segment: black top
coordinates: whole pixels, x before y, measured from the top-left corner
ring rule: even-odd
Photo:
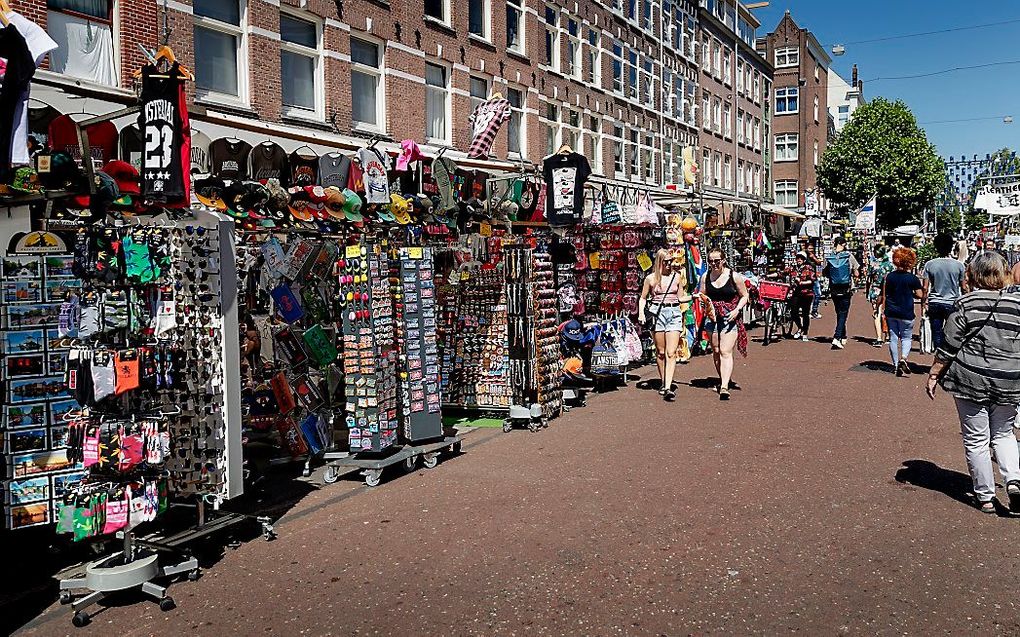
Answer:
[[[141,110],[138,119],[139,129],[146,142],[140,172],[140,192],[148,199],[163,202],[178,200],[186,195],[184,173],[190,171],[190,143],[185,143],[185,115],[181,111],[184,100],[183,94],[184,78],[179,65],[176,61],[167,73],[163,73],[150,63],[142,68]],[[187,148],[187,163],[182,153]]]
[[[913,320],[915,316],[914,299],[914,292],[923,288],[922,284],[918,277],[909,272],[897,270],[887,274],[885,286],[885,309],[886,317],[901,320]]]
[[[725,284],[720,287],[716,287],[711,280],[710,275],[706,275],[705,294],[714,302],[731,302],[739,296],[739,292],[736,285],[733,271],[730,270],[729,276]]]
[[[248,143],[241,140],[233,140],[222,138],[210,143],[209,151],[212,173],[222,179],[235,180],[247,178],[248,160],[251,147]]]
[[[262,181],[274,178],[280,181],[281,185],[285,187],[289,185],[290,177],[287,154],[279,145],[273,142],[264,142],[255,146],[249,153],[251,178],[257,181]]]
[[[0,177],[5,178],[11,167],[13,150],[15,121],[13,114],[18,103],[27,99],[29,84],[36,70],[35,64],[24,38],[13,23],[0,30],[0,56],[7,61],[6,74],[0,87],[0,112],[5,113],[0,119]]]
[[[543,174],[547,187],[547,195],[545,205],[545,216],[551,226],[570,226],[580,224],[584,205],[584,184],[591,173],[590,164],[584,156],[573,152],[562,154],[556,154],[543,159]]]
[[[292,178],[291,184],[298,186],[309,186],[318,184],[319,158],[317,155],[304,155],[296,151],[289,156]]]

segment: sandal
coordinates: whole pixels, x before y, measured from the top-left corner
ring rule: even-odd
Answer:
[[[720,389],[719,393],[719,397],[721,401],[728,401],[730,398],[730,393],[728,389]]]
[[[675,390],[671,389],[664,393],[664,400],[667,402],[674,402],[676,398]]]
[[[981,501],[977,501],[977,506],[980,512],[987,514],[996,514],[996,510],[995,503],[994,499],[992,500],[983,502]]]
[[[1020,481],[1013,480],[1008,482],[1006,485],[1006,491],[1008,498],[1008,508],[1011,514],[1016,515],[1020,515]]]

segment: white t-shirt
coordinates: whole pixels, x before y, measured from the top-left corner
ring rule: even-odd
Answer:
[[[56,42],[39,26],[15,12],[10,12],[6,16],[10,23],[16,27],[25,41],[37,68],[49,52],[57,48]],[[28,131],[28,115],[27,102],[29,98],[29,91],[25,90],[20,97],[13,114],[14,127],[12,139],[12,164],[28,164],[30,160],[27,147]]]
[[[389,157],[385,152],[367,148],[363,148],[358,151],[358,158],[361,164],[367,203],[383,204],[390,203],[390,191],[387,173],[389,166]]]

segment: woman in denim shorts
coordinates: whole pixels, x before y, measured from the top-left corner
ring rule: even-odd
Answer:
[[[686,330],[684,314],[691,300],[687,290],[686,266],[674,267],[670,253],[666,250],[662,249],[657,252],[653,270],[645,279],[639,302],[639,321],[643,324],[648,316],[653,316],[652,328],[657,354],[657,363],[661,385],[659,392],[666,401],[673,402],[676,397],[676,388],[673,381],[681,340]]]
[[[732,383],[733,351],[735,346],[745,358],[747,354],[747,334],[742,319],[742,311],[749,299],[745,278],[727,266],[723,253],[716,248],[709,252],[709,271],[702,277],[699,288],[703,299],[711,303],[710,319],[706,321],[705,329],[711,336],[714,362],[720,377],[719,392],[720,400],[728,400],[730,396],[730,388],[736,385]]]

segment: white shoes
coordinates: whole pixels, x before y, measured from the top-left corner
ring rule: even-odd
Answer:
[[[844,343],[844,342],[839,339],[834,339],[833,338],[832,343],[833,348],[839,349],[843,349],[845,344]]]

